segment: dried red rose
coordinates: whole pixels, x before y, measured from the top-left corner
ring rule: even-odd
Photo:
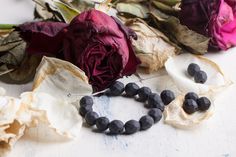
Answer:
[[[64,59],[73,63],[83,70],[86,74],[95,91],[101,91],[109,86],[117,79],[135,73],[137,66],[140,62],[135,55],[131,43],[131,37],[136,37],[135,33],[126,27],[117,20],[102,12],[92,9],[93,10],[86,11],[75,17],[69,25],[60,23],[44,22],[45,23],[40,22],[24,24],[18,27],[17,30],[20,31],[22,38],[27,41],[28,45],[27,51],[30,53],[62,56]]]

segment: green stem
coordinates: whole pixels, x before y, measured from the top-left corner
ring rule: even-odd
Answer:
[[[12,29],[16,26],[18,25],[12,24],[0,24],[0,29]]]

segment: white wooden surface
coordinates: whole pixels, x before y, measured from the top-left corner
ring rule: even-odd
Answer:
[[[131,136],[108,136],[92,132],[89,128],[83,127],[81,131],[81,137],[73,141],[62,142],[51,141],[49,133],[36,130],[37,134],[33,138],[30,133],[26,134],[16,145],[12,151],[8,156],[11,157],[77,157],[81,156],[112,157],[129,157],[133,156],[138,157],[182,157],[186,156],[197,157],[236,157],[236,99],[235,93],[236,87],[234,84],[216,103],[215,114],[207,121],[195,129],[189,130],[180,130],[164,124],[162,121],[155,125],[147,131],[141,132]],[[132,118],[137,119],[147,112],[145,108],[140,104],[136,103],[132,100],[123,98],[114,98],[110,99],[105,97],[96,100],[97,105],[95,109],[101,114],[107,116],[111,119],[116,118],[124,121]],[[0,23],[20,23],[32,19],[33,4],[28,0],[0,0]],[[208,54],[207,57],[218,63],[228,76],[236,83],[236,48],[225,52],[214,54]],[[6,85],[1,82],[0,86],[4,86],[7,90],[8,95],[18,96],[21,92],[31,90],[31,84],[23,85]],[[154,90],[161,90],[156,88],[155,84],[162,83],[154,79],[150,79],[143,84],[150,86]],[[127,80],[135,81],[135,78]]]

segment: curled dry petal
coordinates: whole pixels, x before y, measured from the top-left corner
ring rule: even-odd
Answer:
[[[199,112],[199,111],[192,114],[191,115],[186,113],[183,109],[184,96],[182,95],[181,95],[179,96],[167,106],[165,108],[164,113],[165,119],[165,123],[166,123],[175,127],[183,129],[190,129],[198,125],[209,118],[213,113],[214,111],[214,105],[212,101],[211,107],[206,111],[204,112]]]
[[[133,40],[133,45],[137,56],[141,61],[142,62],[141,67],[144,67],[149,73],[157,70],[163,67],[166,60],[171,56],[173,56],[179,52],[179,51],[178,47],[171,42],[162,32],[149,26],[143,21],[140,19],[134,19],[129,21],[128,22],[127,20],[126,25],[136,32],[137,36],[137,40]]]
[[[172,78],[179,90],[183,92],[184,93],[190,92],[194,92],[198,94],[204,94],[211,95],[214,97],[217,93],[222,91],[225,88],[231,85],[232,83],[224,74],[218,65],[212,61],[206,58],[194,55],[188,54],[181,54],[181,55],[170,58],[165,64],[165,68],[168,73]],[[201,69],[202,70],[206,72],[208,77],[207,81],[203,84],[196,83],[187,73],[187,68],[189,64],[194,63],[195,63],[199,65]]]
[[[20,99],[15,98],[6,96],[0,96],[0,153],[1,155],[7,153],[13,147],[16,142],[23,134],[25,130],[25,124],[24,124],[19,121],[17,116],[20,109],[20,103],[21,103]]]
[[[69,102],[74,102],[78,100],[83,95],[89,95],[92,93],[92,89],[91,85],[88,84],[88,78],[83,71],[74,65],[68,62],[59,59],[47,57],[43,57],[42,61],[38,67],[33,83],[33,91],[36,92],[40,92],[47,93],[56,97],[60,98]]]

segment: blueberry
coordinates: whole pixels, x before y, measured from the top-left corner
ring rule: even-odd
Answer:
[[[155,123],[156,122],[157,122],[161,120],[162,116],[162,111],[160,109],[154,108],[152,109],[148,112],[148,115],[152,117]]]
[[[128,83],[125,87],[125,91],[127,96],[132,97],[136,95],[137,95],[139,88],[139,86],[135,83]]]
[[[154,93],[153,93],[149,95],[148,100],[148,104],[147,102],[148,107],[153,108],[158,108],[162,110],[163,112],[164,108],[164,105],[162,101],[160,96],[158,94]]]
[[[135,133],[140,130],[140,123],[138,121],[134,120],[130,120],[126,122],[125,125],[125,133],[127,134],[131,134]]]
[[[198,97],[198,95],[197,94],[193,92],[190,92],[185,95],[185,99],[192,99],[196,101],[197,101]]]
[[[197,101],[195,101],[192,99],[186,99],[184,102],[183,107],[184,111],[189,114],[191,114],[195,112],[196,111],[197,111],[198,106],[196,102]]]
[[[111,134],[121,134],[122,133],[124,129],[124,125],[122,121],[118,120],[114,120],[111,122],[110,123],[108,126],[109,129]]]
[[[150,128],[154,123],[154,121],[152,117],[148,115],[144,115],[146,116],[141,117],[141,119],[139,120],[141,128],[141,130],[146,130]]]
[[[93,125],[95,124],[98,117],[99,117],[97,113],[92,111],[90,112],[88,112],[85,116],[85,120],[87,124],[92,126]]]
[[[196,72],[195,76],[194,74],[194,79],[196,83],[202,83],[202,84],[206,82],[207,80],[207,74],[203,71],[198,71],[200,72]]]
[[[173,92],[169,90],[164,90],[163,92],[162,90],[161,97],[161,98],[164,104],[167,105],[175,99],[175,96]]]
[[[80,107],[79,110],[80,115],[83,117],[89,112],[93,111],[93,110],[91,105],[87,105],[89,106]]]
[[[108,94],[112,96],[118,96],[122,94],[124,90],[124,84],[118,81],[117,81],[112,85],[110,86]]]
[[[101,117],[97,119],[96,122],[96,126],[98,130],[102,132],[103,131],[104,131],[108,128],[109,120],[109,119],[105,117]]]
[[[211,105],[211,103],[209,99],[205,97],[200,97],[202,98],[197,99],[198,108],[200,111],[204,111],[208,110]]]
[[[200,69],[199,65],[195,64],[196,63],[193,63],[189,64],[189,65],[187,69],[187,71],[190,76],[194,76],[196,72],[200,71]]]
[[[139,101],[144,102],[146,101],[151,93],[151,89],[147,87],[143,87],[138,90]]]
[[[80,106],[83,107],[88,106],[86,105],[91,105],[92,106],[93,105],[93,101],[92,97],[88,96],[83,96],[85,97],[81,98],[80,102]]]

